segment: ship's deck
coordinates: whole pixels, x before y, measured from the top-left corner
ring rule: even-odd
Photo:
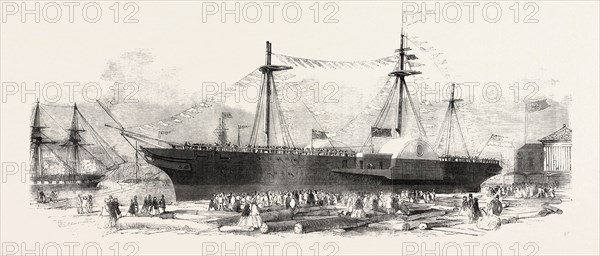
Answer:
[[[233,146],[221,145],[199,144],[191,144],[187,145],[171,145],[175,149],[199,150],[208,151],[233,152],[265,153],[266,154],[279,154],[302,155],[329,156],[355,157],[357,153],[353,152],[344,150],[320,149],[305,149],[301,148],[279,147],[271,147],[249,146]]]
[[[253,153],[276,154],[303,155],[326,156],[356,157],[356,153],[354,152],[344,150],[322,149],[308,149],[300,148],[278,147],[243,146],[214,145],[212,144],[188,144],[186,145],[172,145],[173,149],[194,150],[228,152],[242,152]],[[448,162],[475,163],[499,164],[499,160],[474,157],[452,156],[438,156],[439,161]]]

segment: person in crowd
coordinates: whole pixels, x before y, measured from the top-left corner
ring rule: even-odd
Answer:
[[[126,216],[135,216],[137,212],[136,213],[136,208],[134,199],[131,199],[130,205],[128,210]]]
[[[252,200],[250,207],[250,218],[251,226],[253,226],[255,228],[260,228],[262,225],[263,224],[262,219],[261,220],[259,209],[256,200]],[[291,204],[293,201],[295,206],[295,204],[294,200],[292,197]],[[290,206],[293,208],[291,205]]]
[[[356,198],[353,210],[351,216],[351,218],[365,218],[366,216],[365,212],[364,211],[364,202],[362,198],[361,197],[357,197],[359,198]]]
[[[479,206],[478,199],[479,198],[474,198],[473,201],[473,203],[471,207],[471,214],[469,223],[471,224],[476,223],[479,219],[479,218],[483,216],[483,215]]]
[[[469,203],[467,197],[468,196],[463,196],[461,206],[459,210],[458,215],[460,215],[467,214],[468,216],[469,210]]]
[[[495,195],[495,197],[489,202],[488,209],[491,209],[492,214],[499,217],[503,210],[502,201],[501,203],[499,195]]]
[[[118,224],[118,220],[121,215],[121,212],[119,206],[120,206],[117,198],[113,198],[111,202],[109,202],[110,206],[109,209],[110,223],[110,227],[114,227]]]
[[[155,215],[160,214],[159,209],[159,205],[158,201],[156,197],[153,197],[152,202],[151,210],[151,214]]]
[[[241,212],[241,216],[239,222],[238,220],[237,226],[248,227],[248,226],[252,226],[250,219],[251,207],[249,202],[245,203],[243,208]]]
[[[89,213],[93,212],[93,198],[91,194],[89,194],[88,197],[88,203],[87,212]]]
[[[160,209],[159,213],[160,212],[164,213],[166,210],[166,200],[164,194],[163,194],[159,200],[159,205]]]

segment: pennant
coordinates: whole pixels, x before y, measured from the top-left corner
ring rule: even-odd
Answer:
[[[312,129],[312,137],[313,141],[315,139],[327,139],[327,136],[325,132],[323,131]]]
[[[184,113],[180,113],[178,116],[186,118],[191,118],[193,117]]]
[[[543,110],[551,106],[547,103],[547,99],[542,99],[544,100],[540,100],[532,102],[526,103],[526,109],[529,113]]]
[[[509,147],[514,147],[513,141],[514,140],[508,137],[495,134],[492,134],[487,145],[490,146]]]
[[[324,64],[325,64],[331,68],[336,69],[336,66],[331,62],[324,62]]]
[[[336,67],[341,69],[345,69],[346,68],[342,63],[338,62],[332,62],[331,64]]]
[[[369,69],[374,69],[372,67],[368,65],[364,62],[359,62],[358,64],[363,66]]]
[[[199,111],[193,107],[187,110],[185,111],[192,113],[199,113]]]
[[[151,124],[147,124],[143,126],[150,129],[152,129],[156,128]]]
[[[294,61],[292,57],[287,56],[285,57],[287,61],[290,65],[298,66]]]
[[[385,128],[371,127],[371,136],[374,137],[392,137],[392,133],[390,128]]]
[[[306,68],[306,66],[299,60],[301,59],[296,58],[292,58],[297,64],[298,65],[303,67]]]
[[[417,67],[422,66],[425,64],[409,61],[408,62],[409,66],[412,67]]]
[[[169,126],[169,124],[165,122],[161,121],[157,122],[161,125],[167,127],[165,126]]]
[[[306,64],[312,68],[316,67],[311,63],[312,62],[307,59],[300,59]]]
[[[222,112],[222,118],[226,119],[227,118],[233,118],[232,114],[229,112]]]
[[[182,121],[182,120],[176,118],[172,120],[174,121],[172,122],[181,123]]]
[[[415,55],[413,54],[407,54],[406,57],[407,60],[415,60],[419,58]]]
[[[320,62],[322,61],[313,60],[313,63],[322,68],[327,68]]]
[[[279,55],[275,55],[279,60],[281,62],[284,64],[289,64],[285,61],[285,57]]]

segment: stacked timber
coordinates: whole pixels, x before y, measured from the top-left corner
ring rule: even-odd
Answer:
[[[562,210],[556,207],[552,206],[547,203],[545,203],[541,205],[542,209],[540,210],[538,214],[543,217],[548,215],[549,214],[562,214],[563,212]]]
[[[446,213],[446,211],[438,210],[429,210],[416,214],[412,214],[408,216],[402,216],[401,218],[408,222],[409,221],[419,220],[420,219],[433,218],[445,215]]]
[[[254,227],[250,226],[221,226],[220,228],[219,226],[219,231],[224,232],[252,232],[254,231]]]
[[[370,223],[368,219],[361,219],[345,217],[336,217],[332,218],[329,218],[313,220],[306,220],[300,221],[294,225],[294,232],[298,234],[302,233],[306,233],[327,230],[335,229],[339,229],[354,228],[367,225]]]
[[[320,219],[310,220],[302,220],[297,222],[294,227],[294,232],[299,234],[300,233],[306,233],[326,230],[343,229],[354,228],[368,225],[369,224],[389,220],[393,218],[393,216],[385,215],[378,215],[371,218],[364,218],[364,219],[345,217],[337,217]]]

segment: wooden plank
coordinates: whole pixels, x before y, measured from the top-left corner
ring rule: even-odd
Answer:
[[[485,234],[486,233],[463,229],[447,227],[434,227],[430,229],[433,230],[452,233],[459,234],[463,234],[475,236],[480,236]]]

